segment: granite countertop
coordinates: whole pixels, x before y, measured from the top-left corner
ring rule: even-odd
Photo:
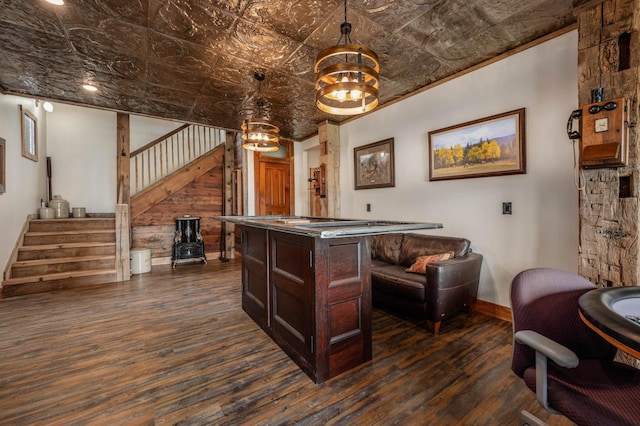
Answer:
[[[302,235],[323,238],[331,238],[357,236],[427,229],[437,229],[443,227],[441,223],[415,222],[390,221],[334,218],[299,216],[220,216],[215,219],[234,223]]]

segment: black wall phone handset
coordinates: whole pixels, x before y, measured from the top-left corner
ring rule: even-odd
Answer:
[[[567,134],[573,145],[573,160],[574,178],[574,182],[575,186],[579,191],[584,190],[585,186],[583,183],[581,184],[582,171],[578,168],[578,156],[576,153],[576,140],[580,139],[581,135],[579,131],[574,129],[574,125],[577,119],[578,123],[578,130],[580,127],[580,120],[582,116],[582,109],[575,109],[570,115],[568,119],[567,126]]]
[[[567,134],[569,139],[572,140],[580,139],[581,137],[579,131],[573,129],[574,124],[575,120],[579,120],[582,116],[582,109],[575,109],[570,115],[567,124]]]

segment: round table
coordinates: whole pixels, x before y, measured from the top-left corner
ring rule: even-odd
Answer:
[[[584,323],[610,343],[636,358],[640,359],[640,324],[626,316],[640,317],[640,287],[632,287],[614,287],[592,290],[582,295],[579,299],[579,314]]]

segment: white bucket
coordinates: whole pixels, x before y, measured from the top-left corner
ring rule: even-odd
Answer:
[[[134,248],[130,250],[131,270],[131,274],[137,274],[146,273],[151,271],[151,250],[143,248]]]

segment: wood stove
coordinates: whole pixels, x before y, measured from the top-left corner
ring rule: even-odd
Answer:
[[[203,239],[200,232],[200,217],[191,216],[185,215],[185,216],[176,218],[176,229],[174,241],[173,254],[172,259],[174,268],[180,261],[200,261],[206,264],[206,258]]]

